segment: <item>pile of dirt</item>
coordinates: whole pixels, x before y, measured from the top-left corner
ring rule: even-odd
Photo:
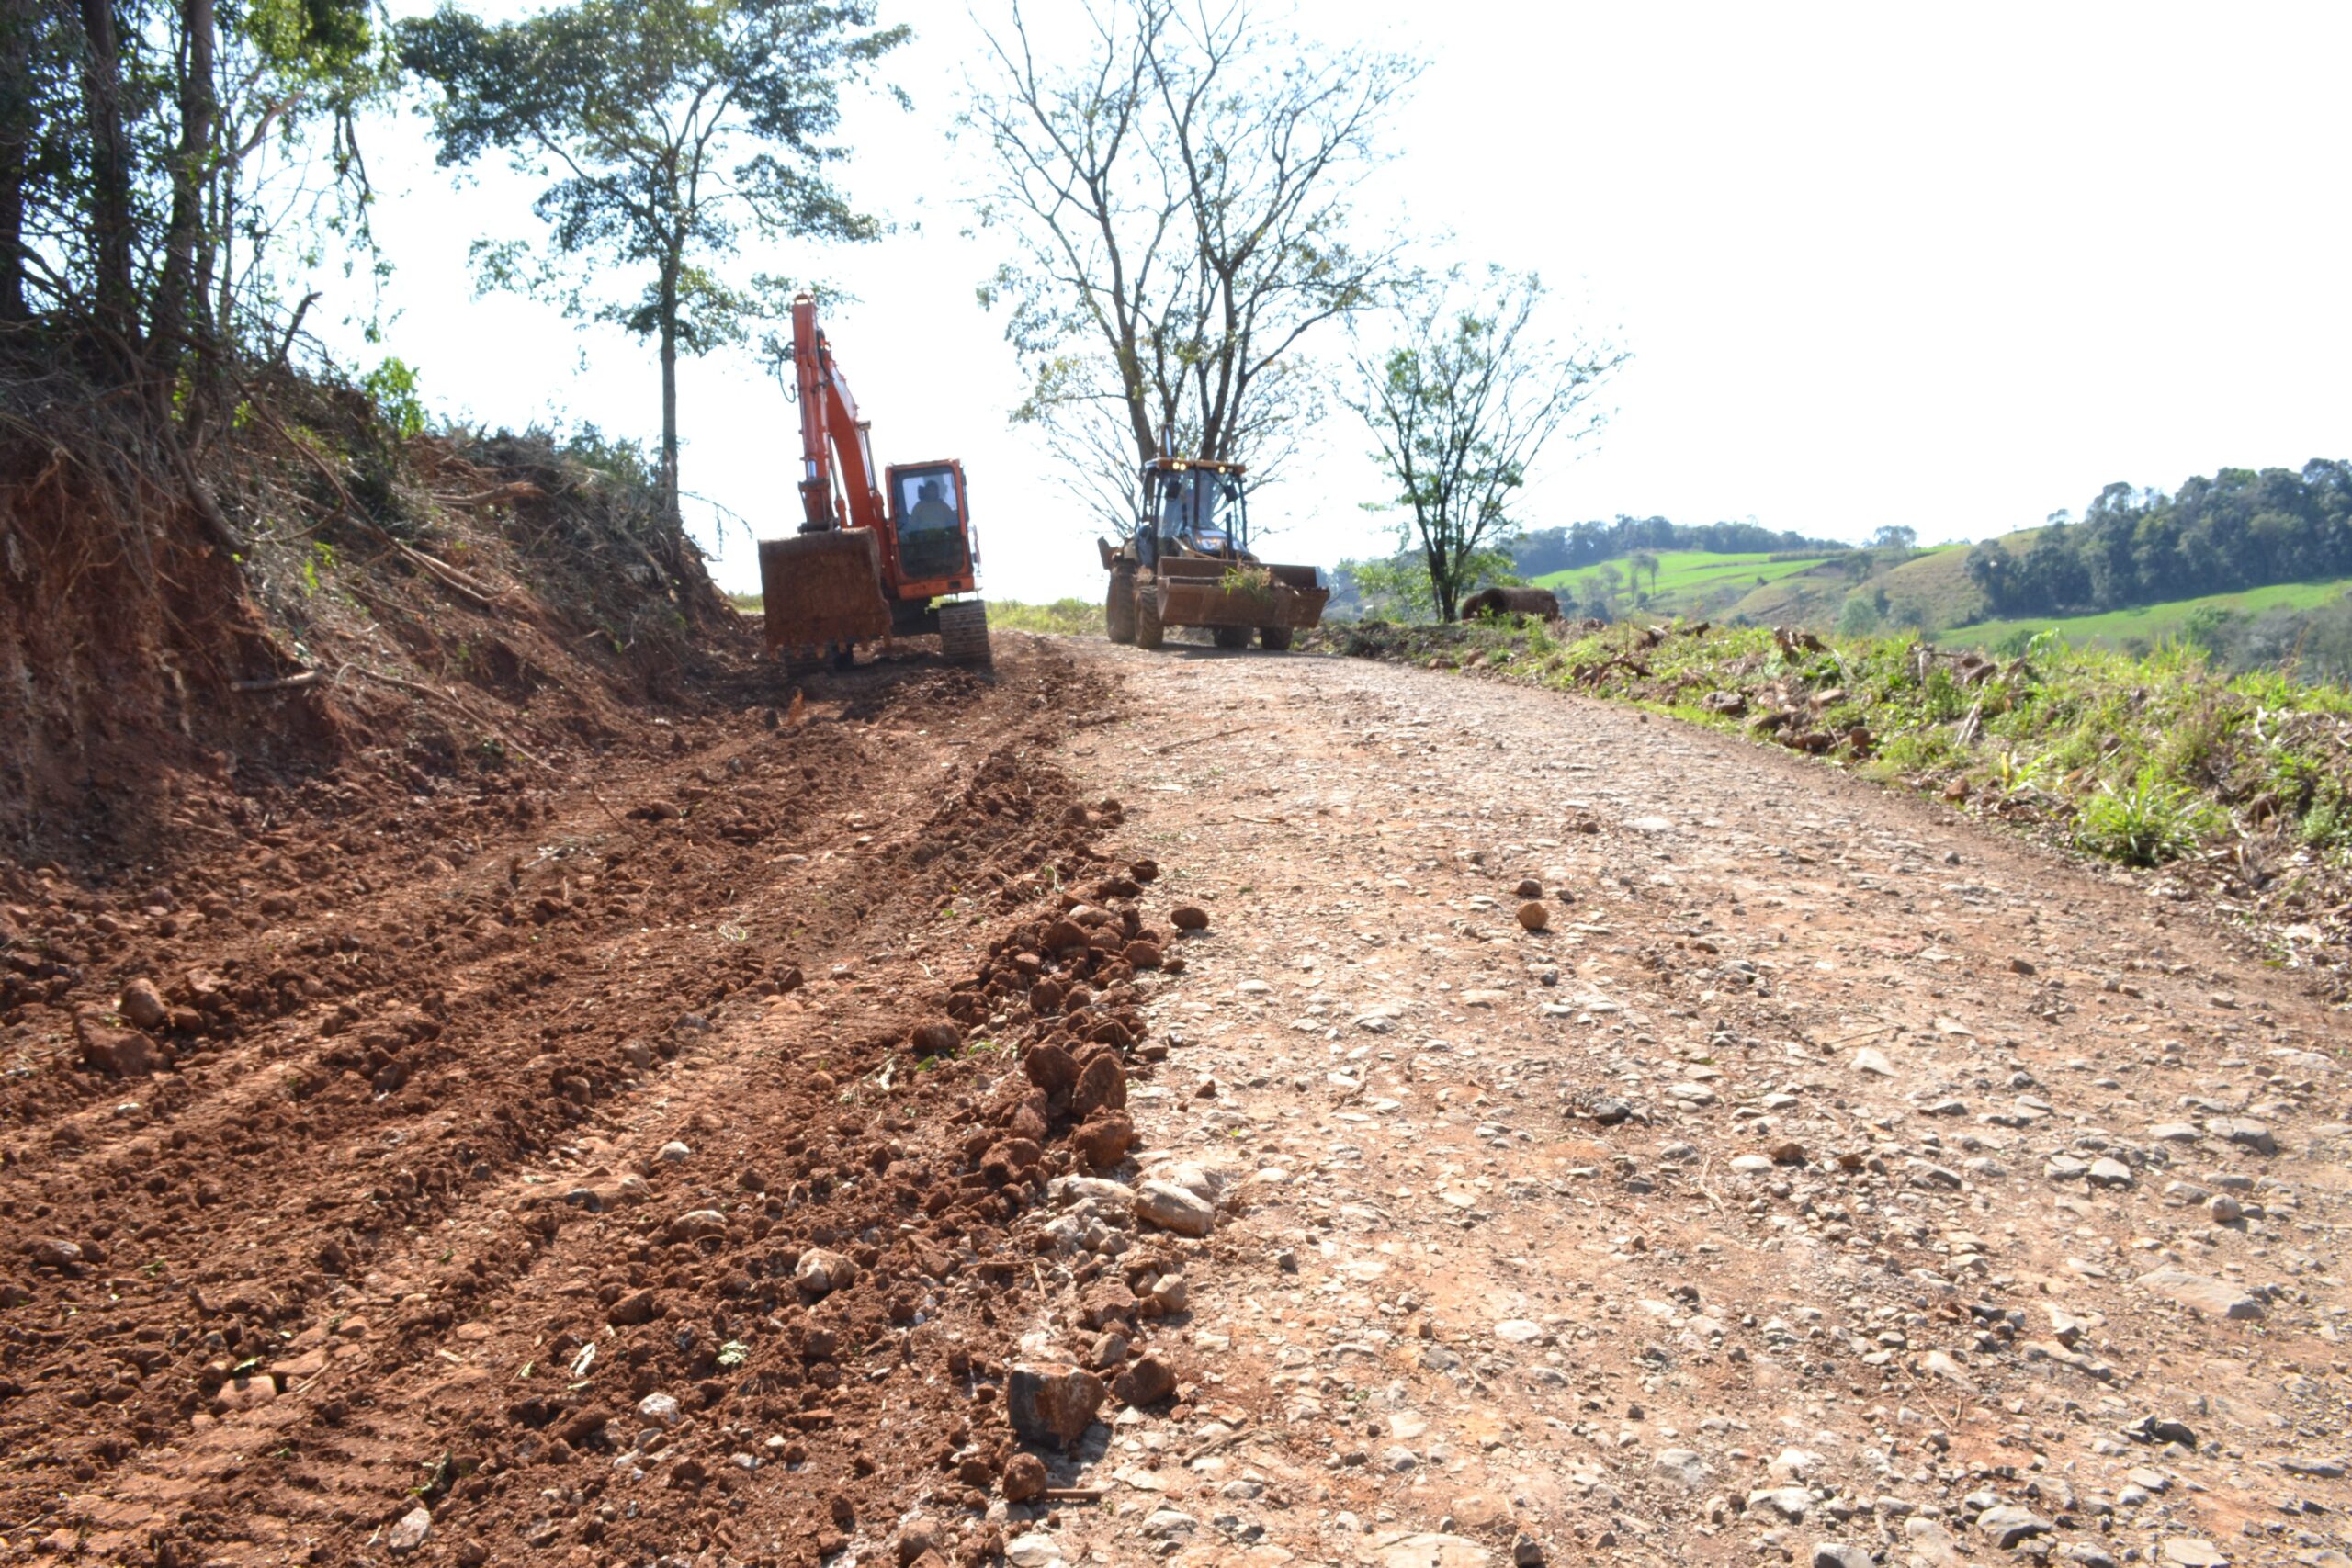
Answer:
[[[752,645],[685,537],[664,523],[652,488],[625,453],[537,436],[401,437],[359,391],[283,374],[252,389],[245,420],[198,457],[107,413],[107,400],[55,379],[5,382],[0,434],[0,840],[20,856],[79,872],[169,863],[192,831],[216,841],[244,815],[281,813],[285,796],[341,768],[338,783],[414,793],[419,776],[455,780],[514,770],[560,771],[559,751],[605,743],[721,664],[747,665]]]

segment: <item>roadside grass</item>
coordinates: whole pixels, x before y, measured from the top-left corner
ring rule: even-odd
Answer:
[[[988,600],[988,615],[991,627],[1056,635],[1101,637],[1106,635],[1102,604],[1076,598],[1065,598],[1039,605],[995,599]]]
[[[2277,963],[2327,969],[2342,1000],[2352,971],[2352,689],[2300,682],[2277,671],[2222,675],[2195,649],[2171,646],[2139,657],[2042,635],[2013,659],[1938,648],[1909,635],[1828,639],[1766,628],[1546,625],[1521,617],[1476,626],[1408,626],[1376,621],[1325,626],[1302,646],[1589,694],[1805,752],[1877,781],[1932,795],[1975,817],[2012,826],[2104,862],[2162,870],[2175,887],[2257,925]]]

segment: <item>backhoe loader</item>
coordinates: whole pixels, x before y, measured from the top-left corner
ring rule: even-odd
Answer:
[[[1158,458],[1142,465],[1138,479],[1139,514],[1133,534],[1118,547],[1098,539],[1102,564],[1110,576],[1104,612],[1111,640],[1157,649],[1170,626],[1208,627],[1216,647],[1246,649],[1253,633],[1268,650],[1289,649],[1297,630],[1317,626],[1330,593],[1313,566],[1266,565],[1250,551],[1244,465],[1187,458]]]

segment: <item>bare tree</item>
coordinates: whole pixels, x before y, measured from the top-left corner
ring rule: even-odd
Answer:
[[[1014,418],[1041,429],[1072,491],[1121,532],[1129,527],[1137,465],[1167,454],[1252,463],[1256,483],[1273,474],[1321,408],[1321,380],[1300,357],[1301,342],[1318,326],[1363,308],[1396,265],[1395,243],[1358,242],[1349,221],[1351,195],[1378,160],[1377,132],[1419,68],[1402,57],[1355,48],[1330,50],[1263,27],[1249,0],[1212,10],[1205,0],[1086,0],[1083,60],[1041,61],[1021,0],[1012,0],[1001,25],[988,30],[991,81],[971,87],[965,118],[984,138],[996,172],[978,215],[1015,237],[1016,253],[981,290],[983,303],[1007,309],[1007,331],[1031,382]]]
[[[1597,432],[1603,417],[1589,402],[1602,379],[1627,357],[1613,347],[1578,344],[1564,350],[1542,335],[1538,315],[1545,292],[1539,278],[1491,266],[1474,277],[1458,267],[1404,292],[1387,345],[1357,351],[1358,389],[1349,401],[1372,428],[1383,468],[1396,490],[1393,503],[1406,511],[1403,543],[1423,549],[1440,619],[1454,621],[1459,599],[1484,565],[1517,531],[1509,505],[1531,467],[1556,435],[1573,442]]]

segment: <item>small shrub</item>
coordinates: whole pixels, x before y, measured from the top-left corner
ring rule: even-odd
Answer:
[[[2120,789],[2109,781],[2080,807],[2076,826],[2077,840],[2089,852],[2132,865],[2148,866],[2178,857],[2196,848],[2211,825],[2211,814],[2187,786],[2168,781],[2153,763],[2143,766],[2127,785]]]
[[[397,356],[387,358],[361,379],[361,386],[386,428],[404,441],[421,436],[426,427],[426,413],[418,392],[418,372]]]

